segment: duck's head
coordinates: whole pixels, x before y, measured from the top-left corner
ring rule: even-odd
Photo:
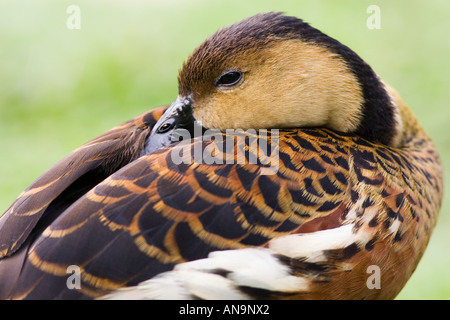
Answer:
[[[152,150],[169,144],[171,130],[185,125],[191,121],[198,121],[204,128],[221,130],[232,129],[272,129],[312,127],[323,127],[346,133],[355,133],[371,141],[392,145],[400,129],[401,121],[394,103],[382,82],[371,68],[355,52],[299,19],[278,13],[265,13],[256,15],[218,31],[201,44],[186,61],[180,71],[178,79],[179,95],[154,128],[149,139]]]

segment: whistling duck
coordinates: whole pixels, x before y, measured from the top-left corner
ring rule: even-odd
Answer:
[[[278,13],[267,13],[253,16],[216,32],[198,47],[181,67],[178,80],[179,94],[172,106],[155,109],[109,131],[77,149],[46,172],[21,194],[0,219],[0,297],[4,299],[81,299],[86,298],[131,299],[390,299],[395,297],[409,279],[424,252],[436,222],[442,199],[443,180],[440,160],[435,146],[401,98],[351,49],[299,19]],[[243,129],[245,138],[230,148],[225,143],[236,138],[229,129]],[[215,161],[193,161],[198,150]],[[267,157],[277,156],[276,166],[268,166]],[[69,286],[73,275],[79,275],[78,286]],[[260,141],[274,148],[259,151]],[[71,267],[78,268],[78,274],[72,273]]]

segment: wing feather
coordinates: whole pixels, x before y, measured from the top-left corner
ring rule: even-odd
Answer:
[[[12,254],[21,246],[44,216],[48,216],[50,221],[63,212],[65,208],[113,172],[138,157],[143,147],[144,142],[151,129],[166,108],[162,107],[144,114],[109,131],[75,150],[47,171],[25,190],[0,218],[0,257]]]
[[[327,283],[330,274],[358,264],[358,256],[375,254],[383,241],[396,242],[395,235],[404,235],[401,217],[423,214],[418,206],[414,209],[408,199],[414,200],[414,193],[402,187],[400,165],[391,160],[392,172],[382,175],[378,158],[366,151],[379,148],[388,153],[393,151],[368,143],[358,146],[355,142],[359,137],[343,136],[338,144],[333,140],[337,134],[318,129],[281,131],[278,142],[279,170],[271,175],[262,175],[263,164],[259,163],[248,163],[249,155],[259,153],[251,150],[245,154],[247,163],[237,163],[236,154],[233,163],[176,163],[172,153],[180,154],[187,145],[180,144],[137,158],[110,175],[72,203],[39,234],[20,262],[7,258],[0,261],[0,280],[4,279],[1,271],[13,266],[22,270],[5,296],[15,298],[98,297],[121,287],[132,286],[170,271],[177,265],[191,266],[190,261],[208,258],[213,251],[238,250],[230,256],[242,257],[240,249],[262,247],[268,249],[261,255],[281,260],[273,265],[282,267],[284,279],[289,279],[291,273],[304,277],[299,292],[291,289],[290,294],[304,294],[305,287],[312,290],[311,279],[320,279],[315,285]],[[191,140],[189,151],[211,149],[216,149],[215,160],[228,158],[223,145],[212,145],[226,142],[225,138],[205,141],[199,138]],[[239,275],[238,287],[246,285],[245,296],[253,292],[272,294],[269,287],[247,287],[253,281],[240,276],[250,271],[226,267],[222,272]],[[72,264],[81,267],[81,289],[74,293],[64,285],[68,275],[63,272]],[[212,260],[212,271],[207,271],[206,280],[217,270],[216,260]],[[377,225],[383,223],[385,228],[374,228],[374,218]],[[409,179],[416,177],[413,172],[406,171]],[[347,281],[343,272],[337,280]],[[217,282],[229,287],[231,283],[222,281]],[[419,227],[408,226],[411,233]]]

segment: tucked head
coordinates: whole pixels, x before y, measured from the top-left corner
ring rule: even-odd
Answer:
[[[342,132],[359,134],[366,139],[391,145],[399,129],[400,121],[394,104],[383,84],[372,69],[353,51],[299,19],[274,13],[256,15],[218,31],[202,43],[185,62],[179,73],[179,96],[154,129],[153,134],[170,118],[177,114],[176,109],[190,109],[194,119],[204,127],[222,130],[229,129],[254,129],[324,127]]]

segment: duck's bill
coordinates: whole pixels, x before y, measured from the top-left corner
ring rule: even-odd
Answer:
[[[145,155],[154,152],[154,151],[185,139],[194,137],[194,128],[199,125],[195,120],[192,113],[192,100],[189,98],[184,98],[178,97],[170,106],[155,125],[146,141],[145,148]]]

